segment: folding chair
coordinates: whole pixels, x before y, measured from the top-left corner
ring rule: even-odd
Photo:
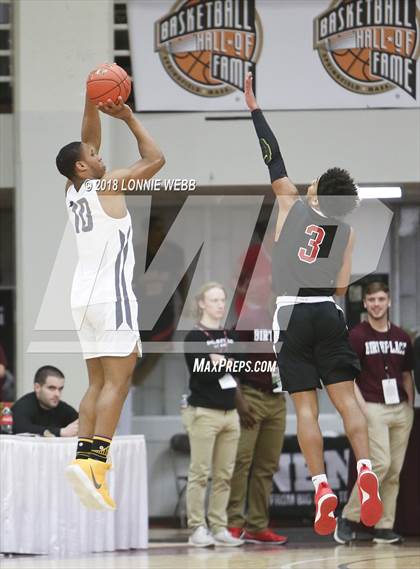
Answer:
[[[187,527],[186,504],[185,496],[187,487],[188,477],[188,465],[186,468],[186,459],[189,459],[190,455],[190,447],[188,435],[185,433],[177,433],[170,438],[170,448],[172,464],[178,498],[174,512],[174,517],[179,517],[181,527],[183,528]]]

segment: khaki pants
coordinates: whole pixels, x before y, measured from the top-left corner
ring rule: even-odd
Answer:
[[[279,458],[283,444],[286,419],[286,403],[284,395],[264,393],[246,385],[242,385],[241,389],[244,396],[252,408],[257,420],[256,425],[251,429],[242,428],[239,443],[234,472],[231,483],[231,491],[228,509],[228,523],[230,527],[244,527],[253,532],[260,531],[268,527],[269,519],[269,500],[272,489],[272,477],[278,468]],[[247,501],[247,515],[244,514]]]
[[[211,532],[216,533],[227,526],[227,517],[226,510],[229,498],[231,477],[233,472],[240,431],[239,418],[236,409],[228,411],[189,406],[182,412],[182,420],[189,436],[191,451],[191,456],[187,488],[187,505],[188,527],[194,529],[200,526],[206,526],[205,506],[206,490],[211,471],[212,480],[208,511],[208,519]]]
[[[387,405],[379,403],[367,403],[368,415],[368,429],[370,456],[374,472],[378,475],[380,487],[380,495],[383,502],[383,515],[375,527],[383,529],[392,529],[394,524],[397,498],[399,489],[399,476],[403,463],[413,422],[414,413],[412,408],[406,403],[402,403],[394,405]],[[360,522],[360,507],[357,484],[355,484],[347,504],[343,510],[343,517],[354,522]]]

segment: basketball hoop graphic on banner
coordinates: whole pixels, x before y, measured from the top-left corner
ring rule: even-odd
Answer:
[[[416,100],[416,61],[420,52],[419,32],[420,28],[420,16],[414,0],[393,1],[383,0],[332,0],[330,7],[314,20],[314,49],[318,50],[321,61],[327,72],[336,82],[349,91],[364,95],[384,93],[398,87]]]
[[[255,0],[226,0],[222,2],[215,0],[178,0],[167,14],[155,23],[155,49],[159,54],[162,64],[169,75],[180,87],[196,95],[204,97],[220,97],[230,94],[236,90],[244,90],[245,75],[250,71],[255,75],[255,66],[261,50],[262,36],[262,27],[255,9]]]

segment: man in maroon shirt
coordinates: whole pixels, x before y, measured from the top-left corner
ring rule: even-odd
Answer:
[[[269,528],[269,503],[273,482],[273,475],[278,469],[280,455],[283,444],[286,422],[286,400],[278,385],[273,380],[276,376],[270,370],[277,367],[274,352],[262,353],[247,353],[245,357],[250,369],[242,372],[240,388],[236,389],[236,402],[241,424],[241,431],[233,476],[231,480],[231,492],[227,511],[229,530],[234,537],[240,537],[249,543],[262,543],[274,545],[284,545],[287,541],[287,537],[278,534]],[[267,313],[266,328],[239,331],[239,337],[242,341],[271,343],[272,339],[272,331],[268,329],[270,325],[270,317]]]
[[[266,228],[264,223],[259,223],[256,228],[257,236],[245,254],[241,256],[238,265],[240,274],[235,303],[237,319],[236,331],[240,340],[244,342],[265,342],[268,346],[268,352],[246,353],[245,359],[250,367],[241,374],[241,385],[236,391],[236,402],[241,424],[241,431],[233,476],[231,480],[231,492],[227,511],[229,530],[234,537],[242,537],[246,542],[282,545],[287,542],[287,537],[278,534],[269,528],[269,503],[273,482],[273,475],[277,471],[284,437],[286,421],[286,402],[284,393],[280,393],[280,387],[274,382],[271,370],[274,366],[278,374],[276,358],[272,348],[272,319],[268,308],[271,298],[271,250],[275,234],[269,229],[264,240]]]
[[[381,282],[371,282],[364,291],[364,305],[368,315],[368,321],[359,324],[350,331],[350,341],[361,362],[362,371],[355,384],[356,396],[368,422],[369,445],[373,467],[379,479],[383,504],[383,515],[375,527],[373,541],[380,543],[397,543],[401,541],[401,537],[393,531],[397,499],[399,488],[399,476],[403,463],[413,420],[414,387],[412,378],[413,358],[411,340],[407,333],[389,321],[388,314],[390,303],[389,287]],[[355,538],[350,522],[359,522],[360,509],[356,485],[339,521],[334,536],[337,542],[346,543]]]

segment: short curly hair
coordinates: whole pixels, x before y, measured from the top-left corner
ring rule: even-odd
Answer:
[[[81,156],[82,142],[78,141],[74,141],[61,148],[56,158],[56,164],[57,168],[62,175],[71,180],[75,177],[75,168],[76,162],[80,160]]]
[[[358,190],[356,185],[349,172],[341,168],[335,167],[329,169],[321,175],[318,181],[317,191],[319,206],[322,212],[329,217],[338,218],[343,217],[355,209],[359,203]],[[332,199],[332,197],[340,199]]]

